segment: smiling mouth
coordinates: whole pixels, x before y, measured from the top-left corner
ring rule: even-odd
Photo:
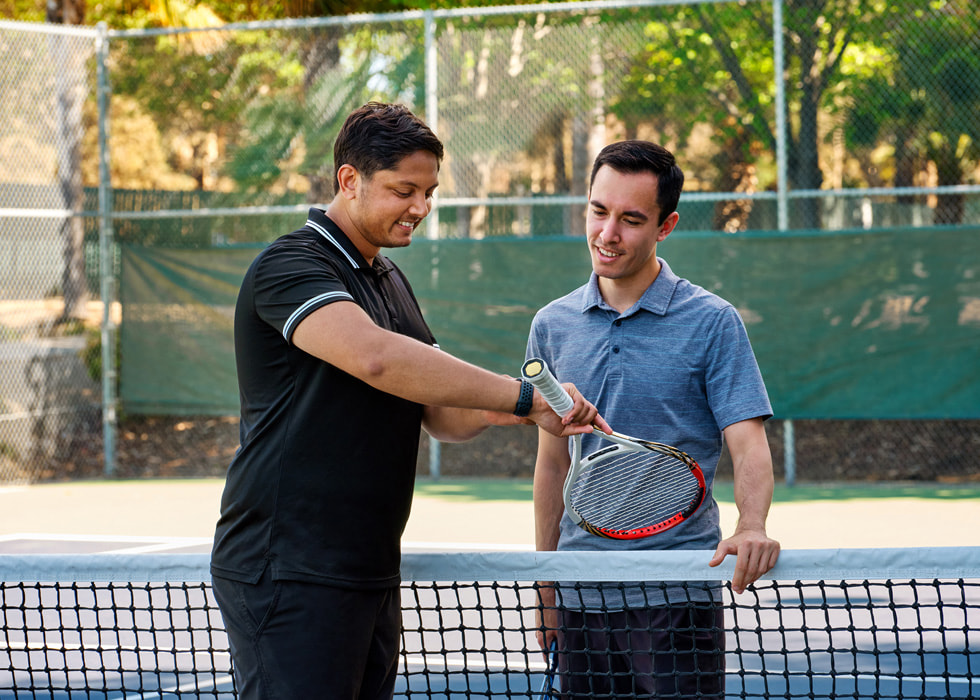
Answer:
[[[396,222],[401,226],[408,228],[414,229],[420,221],[409,221],[401,220]]]
[[[620,256],[622,254],[604,248],[600,246],[596,246],[596,250],[605,257],[615,258]]]

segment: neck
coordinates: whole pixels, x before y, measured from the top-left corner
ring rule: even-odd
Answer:
[[[346,201],[336,196],[325,210],[326,215],[341,229],[362,255],[369,266],[373,264],[374,259],[380,251],[379,247],[372,244],[367,241],[353,221],[345,205]]]
[[[620,278],[598,277],[598,283],[599,290],[604,301],[621,314],[634,306],[653,283],[659,275],[661,268],[659,261],[654,257],[655,266],[651,266],[646,274],[637,274],[627,277]]]

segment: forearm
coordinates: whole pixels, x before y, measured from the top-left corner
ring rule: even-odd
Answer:
[[[436,348],[404,335],[383,329],[371,322],[360,308],[348,303],[338,302],[315,312],[299,324],[293,336],[293,342],[300,348],[358,378],[377,389],[421,404],[459,408],[483,409],[505,412],[513,411],[520,391],[519,383],[454,357]]]
[[[435,406],[426,406],[423,421],[423,427],[430,437],[440,441],[450,443],[467,441],[479,435],[488,427],[493,424],[487,418],[485,411]]]
[[[539,444],[534,473],[533,492],[535,523],[535,543],[537,551],[550,551],[557,550],[560,533],[560,523],[564,510],[562,492],[565,475],[569,467],[567,450],[564,446],[568,442],[563,440],[556,442],[552,436],[539,429]]]
[[[736,565],[731,581],[733,590],[737,593],[743,592],[746,587],[775,566],[779,554],[780,544],[766,534],[766,520],[772,499],[774,482],[771,456],[765,434],[764,425],[762,419],[752,419],[733,424],[725,429],[725,437],[733,459],[735,499],[739,514],[735,533],[720,543],[708,565],[718,566],[729,553],[737,556]]]
[[[771,454],[761,421],[756,423],[747,420],[746,425],[738,426],[738,430],[726,431],[726,438],[731,437],[730,446],[733,462],[735,503],[739,514],[736,531],[748,529],[765,532],[767,519],[773,496],[774,480]]]
[[[350,302],[336,302],[313,312],[301,322],[293,333],[292,340],[296,347],[363,381],[376,389],[423,405],[490,412],[483,423],[508,424],[525,421],[512,417],[522,391],[522,383],[468,363],[427,344],[376,325],[359,306]],[[593,423],[606,430],[608,426],[595,409],[570,385],[566,385],[574,402],[574,408],[564,417],[557,416],[539,392],[533,390],[527,419],[556,435],[589,432]],[[460,418],[465,424],[446,433],[457,438],[483,430],[480,415],[447,412],[435,417],[432,425],[437,434],[447,430],[448,417]]]
[[[362,365],[360,378],[375,388],[422,404],[461,409],[492,410],[502,412],[513,412],[520,392],[519,382],[468,363],[440,350],[392,332],[391,337]]]
[[[746,529],[752,529],[765,532],[766,522],[771,504],[774,484],[772,470],[764,468],[761,463],[746,463],[737,470],[734,480],[734,490],[735,502],[738,512],[737,530]]]
[[[557,439],[543,430],[538,430],[538,448],[535,465],[533,490],[535,521],[535,542],[537,551],[557,551],[560,533],[560,523],[564,510],[562,488],[570,463],[566,439]],[[537,641],[542,648],[548,649],[556,638],[558,623],[556,609],[556,592],[552,581],[539,581],[538,595],[539,601]]]

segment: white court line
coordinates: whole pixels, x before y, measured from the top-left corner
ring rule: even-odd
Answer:
[[[213,691],[230,693],[234,682],[230,679],[213,682],[200,682],[200,678],[177,686],[165,688],[159,691],[147,692],[131,692],[123,691],[121,695],[106,694],[106,700],[136,698],[143,700],[163,699],[164,697],[180,693],[184,694],[194,691],[213,689]],[[221,690],[227,686],[228,690]]]
[[[409,654],[399,659],[399,668],[402,673],[413,673],[417,674],[423,669],[433,672],[445,671],[463,673],[481,674],[485,671],[493,673],[510,673],[521,674],[526,672],[535,673],[544,673],[550,668],[544,661],[528,660],[526,664],[516,660],[492,660],[477,664],[459,656],[447,655],[442,658],[431,658],[431,656],[441,652],[435,651],[427,655]],[[528,650],[528,655],[540,656],[540,652]],[[474,651],[470,655],[478,657],[478,652]]]
[[[421,551],[441,551],[454,552],[477,551],[534,551],[534,546],[527,544],[480,543],[438,542],[420,542],[406,541],[402,543],[402,550]]]
[[[0,534],[0,542],[23,540],[32,540],[48,542],[58,542],[99,543],[99,542],[131,544],[135,546],[97,552],[103,554],[121,554],[159,552],[172,548],[182,548],[213,543],[213,537],[159,537],[140,535],[120,535],[31,533],[27,533]],[[465,552],[470,551],[534,551],[534,546],[529,544],[404,541],[402,545],[402,550],[413,551]]]
[[[109,541],[117,542],[150,543],[155,542],[182,542],[195,543],[212,541],[211,537],[159,537],[140,535],[88,534],[25,533],[14,533],[10,534],[0,534],[0,541],[7,541],[19,539],[33,539],[46,541],[99,542]]]
[[[62,534],[42,533],[15,533],[0,535],[0,542],[27,540],[50,542],[96,543],[102,542],[130,544],[134,546],[100,550],[94,554],[132,554],[156,552],[165,552],[171,549],[179,549],[212,543],[213,538],[207,537],[162,537],[122,535]]]
[[[899,677],[885,670],[878,674],[863,672],[853,673],[849,672],[831,673],[807,673],[803,671],[791,671],[786,679],[781,671],[746,668],[737,670],[729,668],[726,672],[726,677],[739,677],[744,687],[750,679],[758,679],[766,676],[770,682],[781,680],[788,682],[804,680],[809,683],[814,680],[831,681],[839,684],[845,681],[867,681],[876,682],[879,695],[887,699],[894,697],[886,693],[891,691],[880,691],[883,684],[895,685],[933,685],[937,684],[972,687],[977,682],[974,678],[967,676],[914,675],[910,674]],[[794,652],[799,655],[804,652]],[[817,697],[824,697],[818,693]]]

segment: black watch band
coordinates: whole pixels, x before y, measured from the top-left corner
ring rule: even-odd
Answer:
[[[526,417],[531,411],[533,404],[534,387],[531,383],[523,379],[518,379],[521,383],[521,388],[519,397],[513,412],[517,417]]]

